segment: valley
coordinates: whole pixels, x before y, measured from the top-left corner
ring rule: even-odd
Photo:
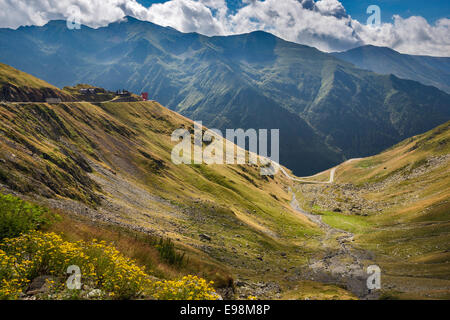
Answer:
[[[3,101],[0,105],[1,131],[0,167],[1,192],[22,197],[30,201],[35,201],[56,211],[65,217],[63,223],[54,228],[72,238],[87,237],[93,233],[102,236],[102,226],[135,232],[145,239],[145,235],[172,239],[178,249],[189,257],[183,272],[194,269],[196,274],[215,281],[225,297],[234,297],[234,280],[241,278],[254,284],[263,281],[262,288],[254,287],[261,297],[275,294],[270,290],[279,288],[279,278],[284,276],[284,269],[294,270],[305,264],[307,255],[314,251],[319,242],[309,240],[307,246],[298,246],[310,236],[318,236],[322,231],[305,218],[299,217],[289,206],[290,198],[286,180],[280,176],[269,177],[261,176],[258,167],[253,165],[174,165],[171,161],[171,133],[178,128],[193,128],[193,122],[153,102],[111,102],[99,103],[79,102],[11,104]],[[158,277],[175,277],[179,272],[173,266],[161,267],[158,262],[152,262],[148,271]],[[82,226],[83,233],[70,229],[71,220]],[[118,239],[108,232],[108,239]]]
[[[214,282],[214,288],[222,299],[449,299],[449,264],[449,142],[450,123],[441,120],[447,117],[448,95],[436,89],[427,89],[432,107],[426,111],[433,120],[426,125],[405,115],[403,126],[415,124],[416,132],[435,123],[442,123],[430,131],[410,137],[374,156],[347,160],[338,156],[334,147],[306,153],[312,162],[324,155],[326,160],[316,168],[327,165],[329,169],[304,178],[282,165],[277,175],[262,176],[260,164],[231,165],[174,164],[170,154],[177,143],[170,138],[176,128],[194,132],[194,121],[154,101],[143,101],[133,94],[124,101],[110,91],[85,85],[60,89],[42,80],[4,64],[0,64],[1,103],[0,110],[0,192],[48,208],[61,217],[44,231],[59,234],[65,241],[87,241],[93,238],[106,241],[143,268],[154,282],[173,281],[194,275]],[[323,134],[301,117],[297,118],[275,107],[270,110],[272,117],[261,116],[261,121],[306,134],[305,140],[291,145],[291,150],[308,142],[323,143]],[[369,291],[366,282],[370,264],[381,267],[382,290]],[[387,88],[395,91],[407,83],[392,77],[384,77]],[[101,94],[87,98],[79,93],[86,88],[97,88]],[[300,168],[309,163],[301,157],[291,158]],[[412,110],[396,110],[411,116],[414,110],[424,111],[411,102]],[[281,114],[297,120],[291,122],[273,118]],[[379,81],[379,77],[365,72],[364,77]],[[354,77],[362,76],[352,67],[348,67]],[[390,142],[412,132],[406,130]],[[337,77],[344,76],[334,64]],[[58,98],[58,102],[46,102],[48,98]],[[315,173],[310,166],[303,172]],[[418,90],[423,89],[418,83],[412,83]]]

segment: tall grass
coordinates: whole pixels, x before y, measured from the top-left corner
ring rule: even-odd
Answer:
[[[179,253],[175,250],[175,246],[171,240],[172,239],[165,239],[161,238],[157,244],[156,247],[159,253],[161,258],[166,262],[172,265],[178,266],[182,266],[185,261],[185,253]]]

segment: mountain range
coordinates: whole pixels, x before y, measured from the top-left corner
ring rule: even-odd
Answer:
[[[400,78],[418,81],[424,84],[434,86],[450,94],[450,57],[437,57],[402,54],[390,48],[368,45],[342,52],[333,53],[334,56],[351,63],[360,68],[369,70],[381,74],[393,74]]]
[[[265,32],[222,37],[208,37],[194,33],[185,33],[128,17],[124,20],[96,29],[82,26],[81,30],[68,30],[65,21],[52,21],[43,26],[20,27],[16,30],[0,29],[0,61],[34,75],[60,87],[84,82],[111,90],[124,88],[137,93],[147,91],[151,98],[172,109],[211,128],[255,128],[280,129],[280,162],[290,168],[298,175],[306,175],[328,168],[346,159],[374,154],[408,137],[428,130],[450,119],[450,95],[436,88],[392,75],[381,75],[361,68],[311,47],[285,41]]]

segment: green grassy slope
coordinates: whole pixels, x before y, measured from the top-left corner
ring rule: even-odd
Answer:
[[[59,98],[65,101],[75,100],[70,94],[63,92],[56,87],[42,80],[0,62],[0,100],[9,101],[19,101],[23,102],[28,101],[40,101],[44,102],[47,98]]]
[[[36,89],[47,88],[57,89],[56,87],[42,80],[32,76],[26,73],[16,69],[10,66],[0,63],[0,85],[11,84],[11,85],[36,88]]]
[[[211,165],[174,165],[169,156],[175,143],[170,140],[171,133],[178,128],[192,129],[193,122],[153,102],[111,103],[79,103],[43,104],[38,103],[18,104],[0,103],[0,181],[2,192],[10,192],[29,197],[64,213],[141,232],[146,232],[173,239],[178,247],[228,270],[233,276],[256,280],[278,280],[285,276],[284,269],[297,268],[305,263],[309,254],[316,250],[318,243],[315,239],[303,244],[308,237],[321,235],[321,231],[311,223],[291,210],[289,205],[290,197],[286,187],[290,183],[280,175],[273,177],[261,177],[257,166]],[[281,252],[286,253],[285,258],[280,258]],[[212,239],[205,240],[204,234]],[[68,230],[67,224],[61,230]]]
[[[406,140],[378,155],[346,163],[336,168],[336,184],[320,186],[303,186],[304,206],[314,202],[314,207],[310,210],[323,215],[325,222],[337,228],[354,233],[356,245],[375,253],[377,262],[383,271],[385,297],[416,298],[449,298],[450,268],[449,252],[450,248],[450,172],[449,168],[450,154],[450,121],[432,130]],[[325,172],[320,176],[326,176],[330,172]],[[324,194],[322,198],[317,194]]]

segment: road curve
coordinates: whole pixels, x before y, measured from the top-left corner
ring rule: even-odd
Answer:
[[[328,181],[322,181],[304,180],[307,178],[311,178],[321,174],[321,172],[311,176],[307,177],[297,178],[290,176],[287,172],[283,167],[279,165],[279,168],[286,177],[291,180],[294,181],[306,183],[317,184],[330,184],[334,182],[335,173],[337,168],[341,165],[347,163],[358,160],[360,160],[363,158],[354,158],[346,161],[342,163],[337,166],[332,168],[330,172],[330,176]]]

